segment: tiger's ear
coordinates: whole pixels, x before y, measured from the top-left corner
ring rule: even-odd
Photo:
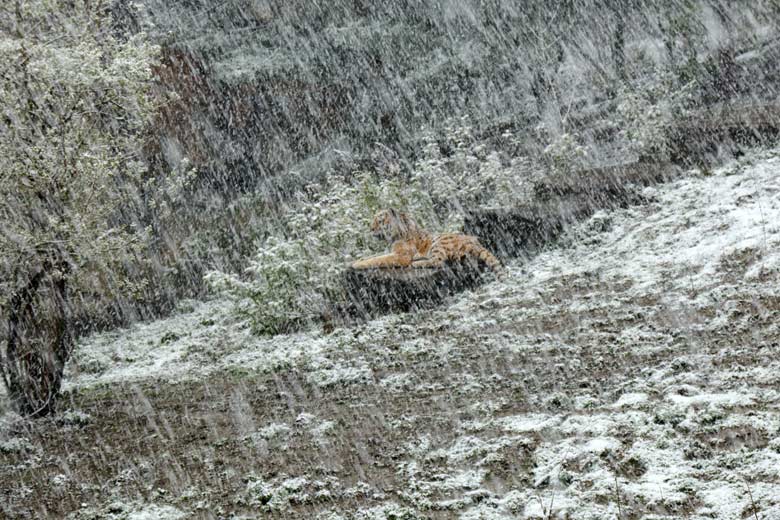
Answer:
[[[402,222],[408,229],[412,229],[416,226],[416,222],[414,220],[408,213],[402,212],[400,214],[399,212],[399,217]]]
[[[393,208],[388,208],[388,212],[392,218],[397,219],[398,217],[398,212]]]

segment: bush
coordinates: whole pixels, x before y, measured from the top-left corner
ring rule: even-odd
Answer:
[[[445,214],[453,214],[451,218],[461,217],[466,208],[513,205],[529,196],[531,192],[531,185],[537,166],[525,156],[512,156],[509,152],[490,147],[476,137],[468,118],[448,120],[441,137],[431,130],[423,134],[422,157],[415,163],[412,177],[430,194],[438,209]],[[510,131],[500,136],[505,149],[510,151],[518,146],[514,136]]]
[[[618,104],[616,108],[617,121],[615,123],[620,130],[620,135],[628,144],[630,149],[641,158],[652,157],[655,162],[668,156],[667,141],[667,130],[675,120],[685,116],[687,112],[686,106],[691,98],[693,82],[680,86],[670,73],[659,73],[646,77],[632,86],[623,87],[618,94]]]
[[[576,137],[570,133],[564,132],[551,141],[544,149],[543,154],[543,161],[550,173],[553,173],[566,175],[573,174],[578,167],[581,159],[587,156],[587,151],[584,146],[580,145],[577,141]]]
[[[212,287],[234,299],[238,313],[248,319],[257,333],[271,334],[285,332],[314,320],[324,311],[326,302],[339,296],[338,275],[348,262],[386,247],[367,239],[370,221],[374,213],[381,208],[394,207],[411,213],[422,222],[434,222],[431,199],[413,182],[405,182],[401,178],[377,179],[366,173],[356,173],[353,177],[331,176],[321,185],[311,185],[303,192],[298,194],[298,201],[281,216],[282,225],[263,241],[246,270],[251,280],[245,281],[236,275],[213,271],[205,277]]]

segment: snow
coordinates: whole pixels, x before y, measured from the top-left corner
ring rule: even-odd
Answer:
[[[722,407],[726,407],[749,406],[755,403],[753,395],[746,395],[735,392],[718,394],[705,394],[692,396],[688,396],[673,394],[668,396],[667,399],[682,408],[699,407],[706,405]]]
[[[539,414],[531,414],[524,416],[519,416],[504,418],[499,422],[505,431],[517,433],[539,432],[557,426],[560,422],[560,418],[556,417]]]
[[[67,516],[69,520],[74,520],[98,518],[109,520],[182,520],[188,517],[188,514],[176,508],[167,505],[145,504],[130,504],[114,501],[104,508],[97,508],[87,507],[87,504],[83,504],[83,509]]]
[[[620,396],[620,397],[612,406],[616,408],[630,407],[634,407],[638,405],[646,403],[648,400],[648,394],[641,392],[630,392]]]

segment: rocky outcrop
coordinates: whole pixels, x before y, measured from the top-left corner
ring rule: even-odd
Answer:
[[[589,217],[597,211],[623,207],[642,202],[637,188],[667,181],[682,174],[682,168],[673,164],[652,164],[634,163],[614,167],[586,170],[570,175],[553,175],[537,183],[534,188],[534,197],[531,203],[513,208],[471,210],[467,213],[464,225],[464,232],[478,237],[483,245],[501,257],[527,256],[558,238],[568,226]]]

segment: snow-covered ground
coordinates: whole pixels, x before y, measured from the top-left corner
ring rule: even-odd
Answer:
[[[672,183],[644,189],[645,204],[592,217],[569,232],[561,242],[526,262],[510,263],[507,277],[453,298],[448,306],[416,314],[392,315],[326,335],[318,330],[264,339],[252,336],[245,325],[230,317],[225,301],[196,303],[176,317],[88,338],[80,344],[69,370],[67,388],[73,390],[152,379],[166,385],[224,375],[300,373],[316,395],[350,391],[381,408],[383,399],[409,402],[408,408],[384,410],[380,428],[396,439],[391,484],[334,475],[327,480],[308,472],[245,475],[246,488],[236,491],[238,501],[250,510],[309,518],[411,518],[734,519],[741,518],[780,519],[780,165],[779,150],[757,152],[706,175],[696,171]],[[318,406],[315,398],[297,403],[302,412],[293,420],[256,425],[250,439],[283,449],[301,435],[310,436],[323,454],[344,441],[336,407]],[[449,432],[432,427],[437,415],[448,415]],[[352,505],[346,509],[330,501],[347,497]],[[299,505],[321,504],[301,514]]]
[[[673,317],[675,312],[689,331],[730,321],[728,308],[711,319],[688,321],[701,310],[718,301],[725,303],[740,287],[754,283],[762,295],[773,296],[780,293],[780,285],[760,282],[780,272],[780,151],[767,151],[727,165],[705,178],[692,171],[691,176],[670,184],[647,188],[642,193],[649,204],[611,213],[600,212],[566,236],[562,247],[555,246],[526,263],[510,263],[508,280],[493,283],[476,292],[462,295],[448,308],[434,312],[429,321],[447,323],[457,328],[485,325],[485,313],[472,311],[488,306],[498,310],[487,313],[490,321],[517,320],[517,311],[511,304],[518,301],[543,303],[541,296],[555,286],[575,286],[595,277],[603,284],[626,286],[612,302],[616,309],[624,308],[623,301],[659,297]],[[209,302],[185,302],[179,307],[185,311],[173,318],[93,336],[80,344],[66,387],[156,377],[168,379],[190,378],[229,368],[272,370],[277,367],[309,362],[335,345],[340,349],[343,337],[353,334],[350,328],[328,336],[318,331],[266,338],[253,337],[245,324],[230,318],[228,302],[218,300]],[[373,336],[408,322],[408,315],[397,315],[378,319],[362,329]],[[571,312],[584,302],[562,302]],[[543,309],[528,309],[530,318]]]

